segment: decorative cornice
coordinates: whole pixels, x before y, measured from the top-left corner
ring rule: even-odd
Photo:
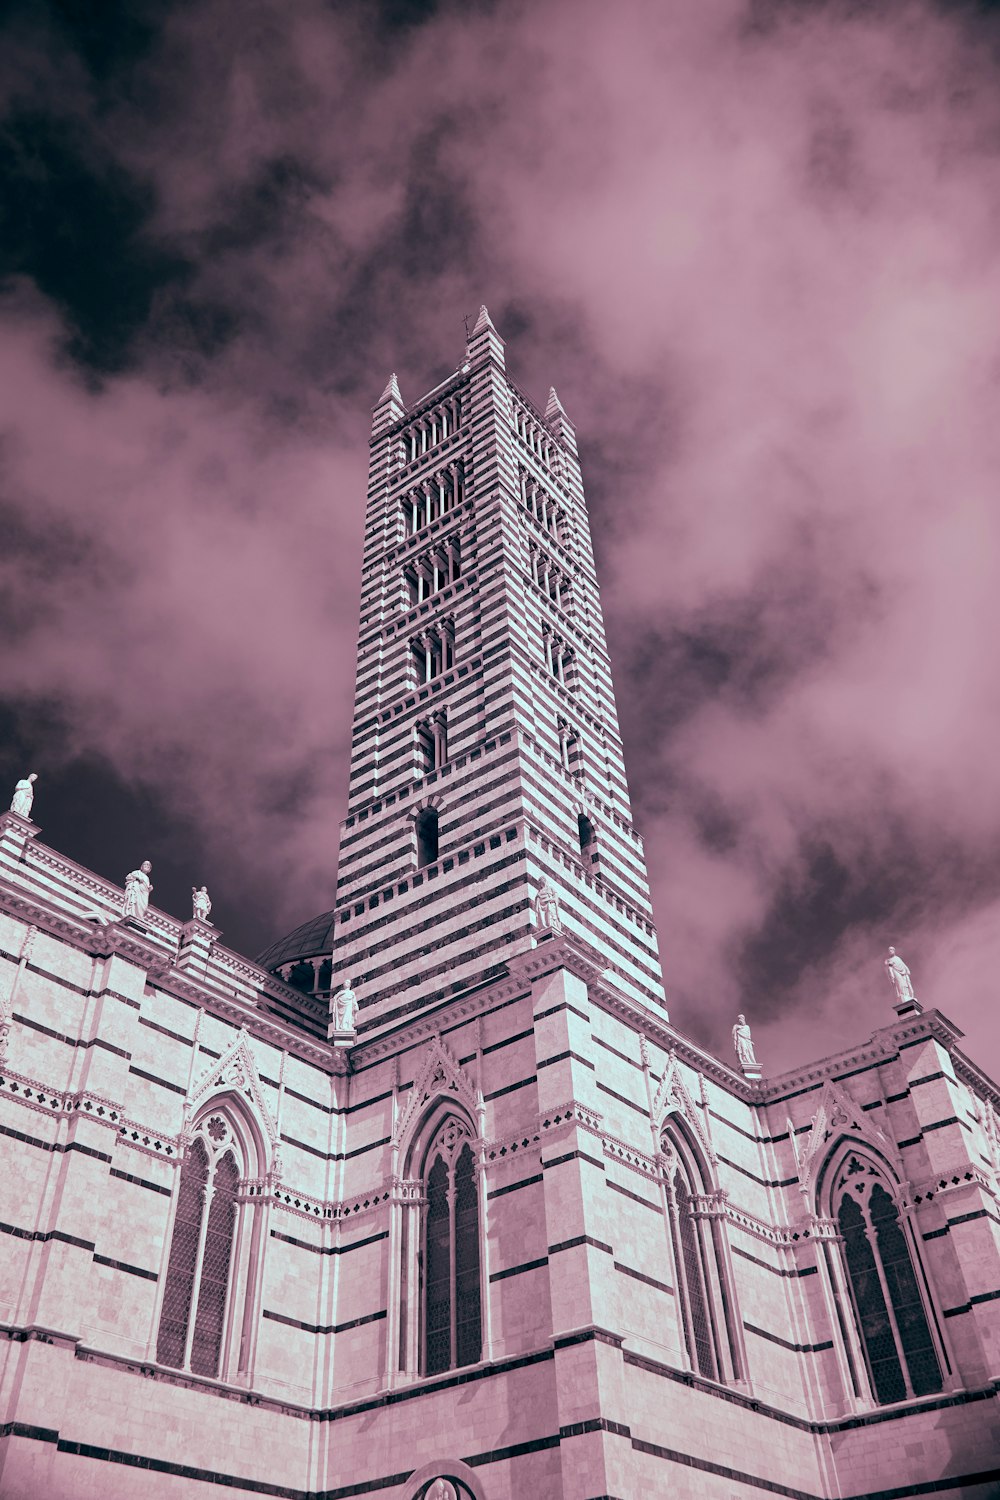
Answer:
[[[222,995],[213,986],[211,969],[203,976],[176,967],[174,956],[155,946],[136,929],[114,921],[96,924],[82,917],[62,915],[6,887],[0,887],[0,910],[94,957],[117,955],[145,970],[159,989],[197,1005],[217,1017],[247,1028],[255,1037],[293,1055],[330,1075],[348,1072],[348,1059],[319,1038],[313,1040],[280,1018],[266,1015],[260,1008],[261,999],[300,1005],[305,997],[276,978],[218,947],[213,950],[211,965],[220,964],[253,984],[259,992],[256,999]]]

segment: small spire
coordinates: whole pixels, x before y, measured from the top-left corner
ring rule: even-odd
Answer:
[[[392,372],[384,390],[377,404],[379,406],[389,401],[394,401],[403,406],[401,394],[397,379],[396,373]]]
[[[496,330],[485,305],[481,305],[478,317],[473,329],[473,337],[489,329]]]
[[[555,418],[560,416],[568,420],[567,415],[565,411],[554,387],[550,387],[548,398],[544,414],[546,421],[550,421]]]

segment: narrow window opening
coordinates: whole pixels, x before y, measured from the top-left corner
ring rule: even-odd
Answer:
[[[595,831],[592,822],[585,814],[581,813],[578,817],[578,831],[580,850],[583,855],[588,856],[593,854],[595,849]]]
[[[425,1183],[423,1282],[423,1362],[425,1373],[432,1374],[478,1362],[482,1355],[481,1284],[478,1195],[474,1154],[467,1127],[453,1116],[444,1121],[429,1152]]]
[[[679,1236],[684,1267],[691,1326],[691,1338],[694,1345],[693,1354],[699,1373],[711,1379],[717,1379],[718,1375],[713,1345],[712,1328],[703,1266],[698,1241],[698,1227],[692,1215],[691,1193],[679,1169],[675,1174],[674,1187],[677,1209]]]
[[[418,867],[422,868],[437,861],[439,846],[439,821],[437,809],[427,807],[419,813],[416,820],[417,858]]]

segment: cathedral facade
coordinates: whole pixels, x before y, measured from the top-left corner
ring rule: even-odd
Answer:
[[[222,945],[202,892],[188,922],[151,908],[138,870],[124,892],[41,843],[28,788],[0,820],[0,1353],[0,1495],[8,1500],[274,1495],[294,1500],[632,1500],[663,1495],[728,1500],[1000,1496],[1000,1091],[959,1048],[957,1028],[914,998],[904,966],[871,1038],[784,1076],[762,1078],[744,1038],[732,1066],[691,1043],[668,1019],[640,838],[631,814],[574,431],[554,391],[540,412],[509,381],[501,338],[483,308],[456,374],[408,408],[393,377],[373,412],[352,759],[334,906],[251,962]]]

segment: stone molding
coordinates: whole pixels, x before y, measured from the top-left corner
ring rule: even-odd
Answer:
[[[216,945],[207,969],[196,976],[176,966],[176,954],[166,954],[133,927],[124,926],[116,920],[95,925],[82,916],[60,914],[8,889],[0,890],[0,910],[92,956],[119,956],[145,971],[159,990],[192,1002],[214,1016],[252,1030],[256,1038],[309,1063],[328,1074],[343,1074],[349,1070],[348,1058],[318,1038],[314,1039],[261,1009],[262,1000],[299,1004],[307,998],[265,971],[256,968]],[[212,970],[218,964],[254,987],[257,996],[242,998],[234,990],[230,996],[218,993]]]
[[[706,1127],[680,1072],[675,1050],[671,1049],[667,1056],[665,1067],[650,1109],[650,1119],[658,1140],[671,1115],[678,1115],[690,1130],[696,1143],[700,1146],[706,1161],[713,1171],[717,1170],[717,1157]]]
[[[840,1141],[857,1138],[864,1142],[891,1167],[900,1183],[906,1178],[898,1147],[860,1106],[845,1086],[829,1078],[825,1082],[820,1100],[804,1150],[797,1154],[800,1191],[808,1204],[814,1196],[819,1173]]]
[[[425,1109],[435,1099],[447,1100],[454,1099],[462,1106],[474,1122],[480,1122],[484,1106],[481,1093],[474,1085],[457,1059],[438,1034],[434,1036],[411,1089],[409,1098],[394,1127],[391,1142],[393,1150],[406,1151],[413,1131]]]
[[[183,1160],[185,1141],[184,1129],[174,1135],[158,1131],[124,1115],[119,1103],[92,1092],[51,1089],[39,1081],[10,1070],[0,1072],[0,1097],[54,1118],[83,1117],[115,1130],[118,1144],[173,1167]],[[648,1180],[659,1181],[662,1172],[659,1160],[604,1130],[602,1114],[572,1098],[555,1109],[540,1113],[520,1130],[495,1139],[474,1139],[481,1171],[515,1157],[540,1155],[543,1142],[559,1138],[572,1128],[582,1129],[599,1141],[604,1156]],[[368,1191],[346,1199],[323,1199],[285,1185],[274,1173],[244,1180],[241,1189],[249,1199],[266,1199],[289,1214],[312,1222],[339,1224],[363,1218],[383,1209],[392,1201],[414,1201],[406,1194],[411,1180],[385,1176]],[[821,1216],[808,1212],[799,1224],[785,1225],[769,1222],[731,1201],[725,1189],[702,1195],[709,1207],[703,1210],[777,1249],[794,1249],[817,1238],[837,1238],[836,1227]],[[987,1170],[965,1160],[952,1170],[909,1184],[904,1179],[901,1191],[908,1206],[918,1206],[944,1193],[969,1188],[982,1189],[996,1202],[1000,1198]],[[196,1097],[210,1098],[203,1080]],[[225,1059],[220,1059],[205,1078],[218,1073]]]

